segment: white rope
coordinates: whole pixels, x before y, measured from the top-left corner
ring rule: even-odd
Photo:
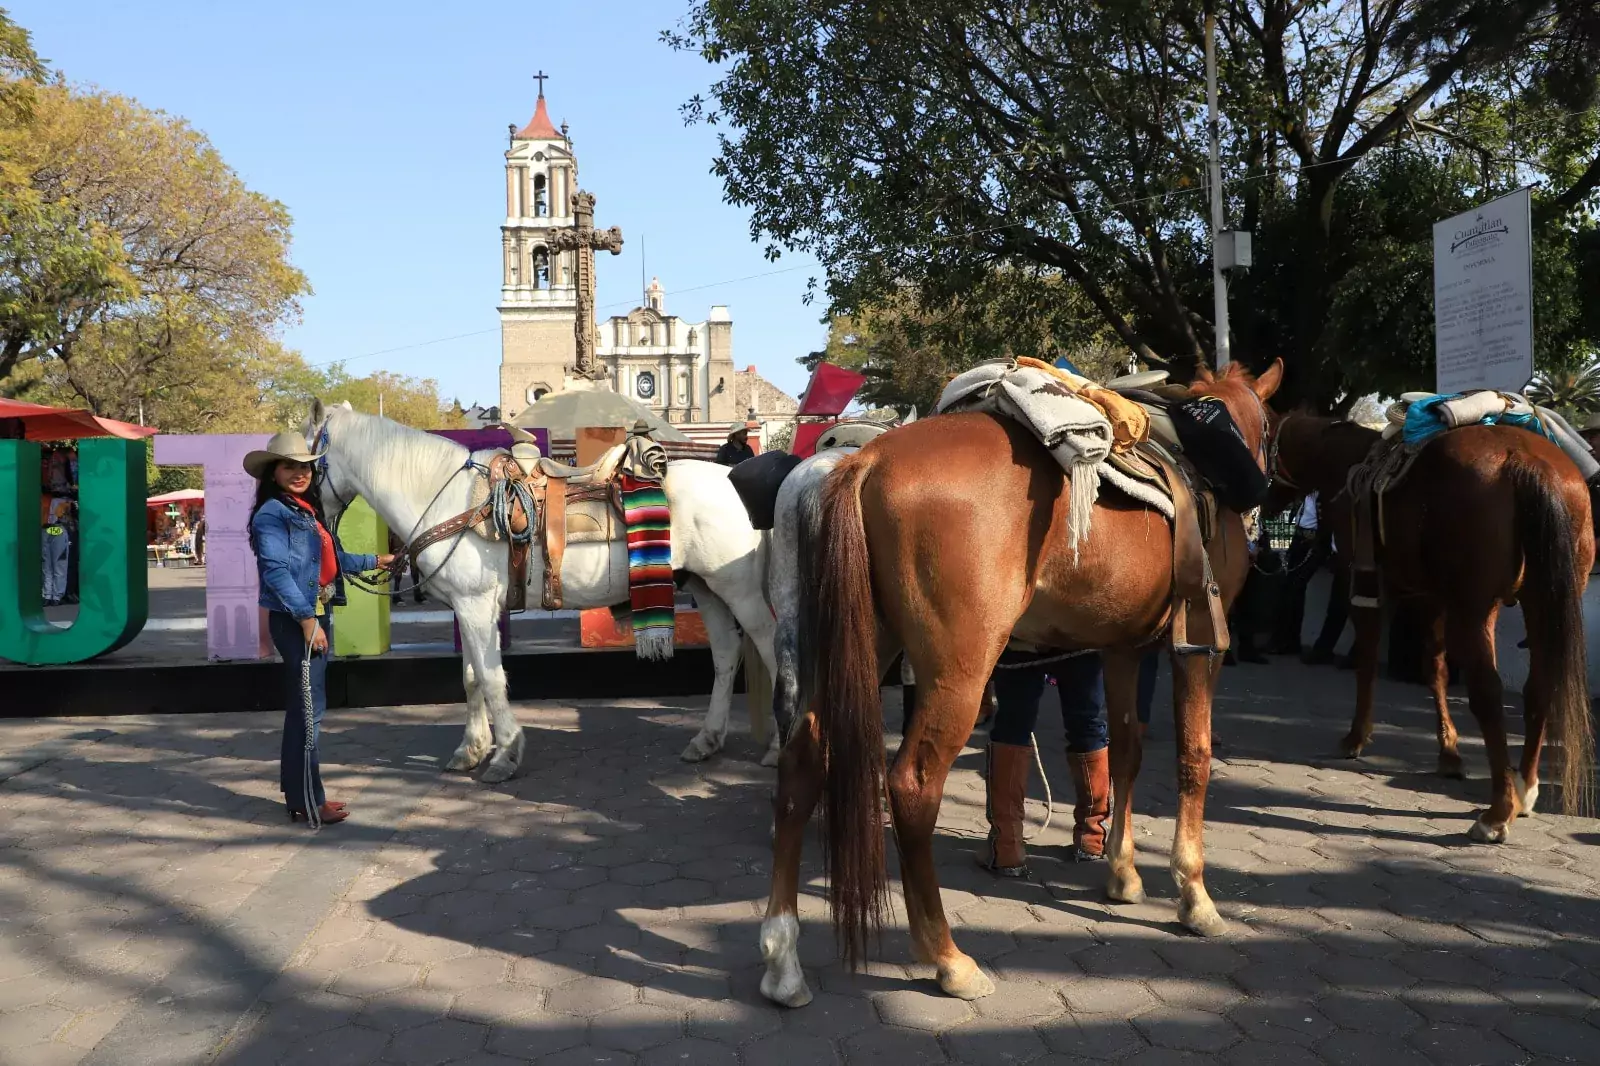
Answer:
[[[313,782],[313,761],[315,746],[314,728],[315,722],[314,700],[311,683],[311,661],[315,644],[308,638],[301,666],[301,676],[305,738],[303,757],[303,792],[302,796],[308,823],[313,830],[319,830],[322,825],[319,806],[315,803]],[[319,630],[321,621],[316,621]]]
[[[1053,797],[1050,784],[1043,764],[1036,736],[1030,733],[1030,742],[1032,747],[1035,766],[1044,785],[1045,793],[1045,817],[1043,822],[1037,830],[1031,834],[1024,832],[1023,838],[1025,842],[1030,841],[1046,831],[1050,826],[1053,813]]]

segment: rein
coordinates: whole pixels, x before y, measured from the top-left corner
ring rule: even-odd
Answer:
[[[402,539],[402,545],[379,579],[371,580],[356,574],[346,575],[347,582],[353,587],[373,595],[391,595],[423,589],[441,573],[462,543],[462,535],[476,521],[488,516],[490,509],[497,501],[470,510],[431,527],[418,538],[418,532],[429,513],[458,474],[466,470],[486,474],[488,470],[472,460],[470,451],[467,460],[447,478],[421,513],[409,536]],[[405,571],[408,556],[420,570],[419,554],[429,546],[452,536],[456,539],[445,558],[434,571],[415,581],[409,589],[397,587]],[[339,494],[328,474],[331,442],[328,424],[325,419],[312,449],[320,454],[317,464],[318,474],[329,492],[341,506],[330,533],[336,535],[338,524],[349,505]]]

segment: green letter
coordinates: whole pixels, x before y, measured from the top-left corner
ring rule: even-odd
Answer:
[[[80,611],[77,620],[66,629],[52,624],[43,615],[40,507],[41,448],[35,442],[0,440],[0,657],[31,665],[60,664],[86,660],[124,646],[140,632],[147,618],[148,602],[145,551],[145,441],[98,437],[78,442],[79,473],[78,531]]]

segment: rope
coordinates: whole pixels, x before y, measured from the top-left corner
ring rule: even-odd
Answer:
[[[1040,827],[1031,834],[1024,832],[1023,837],[1025,842],[1029,841],[1048,830],[1053,816],[1053,796],[1049,780],[1043,764],[1036,736],[1030,733],[1030,742],[1032,747],[1035,766],[1043,783],[1045,791],[1045,818]]]
[[[313,762],[315,747],[315,718],[314,699],[311,682],[311,661],[313,654],[313,640],[305,640],[306,647],[301,666],[301,682],[303,705],[303,718],[305,737],[303,756],[303,792],[302,799],[308,822],[313,830],[320,830],[322,824],[319,807],[315,802],[313,782]],[[317,624],[320,629],[320,620]]]
[[[1006,664],[996,664],[995,670],[1012,670],[1036,667],[1087,655],[1097,654],[1100,649],[1082,649],[1028,660],[1023,662]]]

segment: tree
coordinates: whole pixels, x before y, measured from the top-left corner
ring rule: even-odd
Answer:
[[[13,390],[29,381],[70,393],[93,410],[119,418],[179,413],[165,422],[200,429],[228,409],[218,397],[238,387],[232,375],[268,351],[279,327],[298,313],[298,298],[309,290],[305,277],[288,261],[289,217],[284,206],[248,190],[202,135],[183,122],[116,96],[53,85],[37,87],[32,125],[15,155],[29,175],[28,196],[6,220],[7,284],[0,287],[0,378]],[[31,361],[41,365],[18,378],[18,368]]]
[[[997,268],[1044,270],[1071,282],[1121,344],[1147,362],[1188,367],[1211,356],[1212,337],[1201,114],[1204,4],[1193,0],[1002,0],[976,5],[950,0],[699,0],[669,44],[698,52],[721,71],[709,97],[689,100],[685,118],[726,127],[714,165],[731,202],[752,209],[752,235],[767,241],[769,255],[805,250],[822,261],[829,310],[854,315],[906,284],[920,292],[954,291]],[[1217,4],[1226,122],[1222,129],[1230,215],[1262,236],[1264,258],[1279,265],[1269,306],[1238,339],[1249,359],[1289,358],[1289,397],[1328,406],[1360,384],[1324,370],[1337,339],[1330,331],[1348,270],[1383,266],[1382,254],[1348,229],[1339,190],[1381,150],[1417,145],[1437,163],[1471,144],[1471,98],[1532,104],[1564,75],[1571,95],[1593,76],[1594,26],[1554,0],[1327,0],[1238,0]],[[1542,210],[1563,217],[1584,205],[1600,177],[1593,139],[1572,157],[1583,165],[1539,169]],[[1477,191],[1504,183],[1502,173],[1478,177]]]
[[[324,372],[313,394],[327,403],[349,402],[356,410],[375,414],[380,412],[387,418],[420,429],[443,429],[462,428],[466,425],[465,414],[457,403],[440,398],[437,380],[413,378],[381,370],[362,378],[350,378],[341,364],[335,363]]]

